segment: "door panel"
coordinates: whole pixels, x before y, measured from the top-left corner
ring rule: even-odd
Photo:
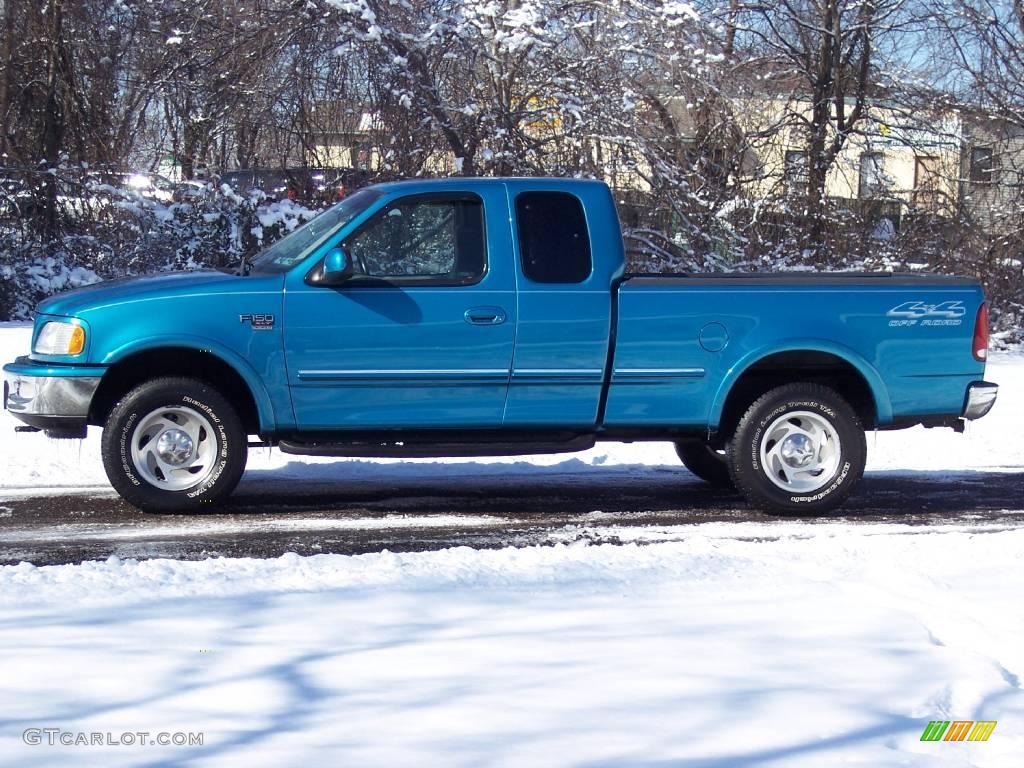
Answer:
[[[510,208],[515,216],[517,259],[522,268],[518,277],[519,320],[513,369],[504,422],[507,427],[552,426],[592,428],[597,421],[611,333],[611,285],[620,275],[624,258],[616,219],[587,220],[587,211],[605,211],[614,207],[605,185],[575,185],[566,191],[535,191],[528,182],[508,182]]]
[[[420,196],[393,201],[344,242],[360,274],[341,287],[331,288],[292,281],[285,297],[285,342],[294,409],[299,429],[342,429],[458,427],[496,428],[501,425],[511,366],[516,325],[515,283],[511,268],[508,220],[503,188],[494,186],[473,197],[483,201],[482,219],[474,219],[466,206],[456,207],[454,224],[445,217],[447,201],[467,198],[458,194]],[[486,226],[486,264],[477,263],[474,243],[485,241],[483,222]]]

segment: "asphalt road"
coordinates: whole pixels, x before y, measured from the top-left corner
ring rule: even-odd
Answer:
[[[521,546],[582,538],[615,542],[615,526],[652,526],[686,535],[687,526],[710,521],[772,521],[780,519],[750,509],[736,494],[707,487],[679,468],[649,468],[545,475],[527,483],[523,476],[398,479],[390,488],[368,482],[322,485],[267,479],[245,480],[225,507],[194,515],[145,515],[112,495],[29,496],[0,500],[0,565],[27,561],[38,565],[68,563],[109,557],[138,558],[274,557],[289,551],[301,554],[428,550],[460,545],[479,547]],[[1024,473],[898,474],[868,474],[839,516],[800,519],[811,525],[829,521],[923,525],[956,523],[1012,527],[1024,525]]]

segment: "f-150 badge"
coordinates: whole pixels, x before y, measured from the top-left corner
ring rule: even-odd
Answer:
[[[921,325],[926,326],[958,326],[962,324],[966,309],[962,301],[947,301],[936,304],[931,304],[920,301],[909,301],[890,309],[887,313],[890,327]]]
[[[249,323],[253,330],[269,330],[274,328],[275,322],[275,316],[272,314],[242,314],[238,316],[241,323]]]

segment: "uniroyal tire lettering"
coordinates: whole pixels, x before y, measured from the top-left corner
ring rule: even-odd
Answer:
[[[132,413],[128,419],[126,424],[121,433],[119,440],[119,445],[121,465],[125,474],[131,483],[136,486],[140,485],[141,481],[137,479],[132,470],[130,462],[127,453],[127,448],[129,440],[134,424],[137,419],[137,413]]]
[[[789,499],[797,504],[817,501],[823,499],[837,489],[843,482],[849,473],[851,466],[849,462],[846,462],[843,467],[840,473],[829,487],[811,496],[793,496]]]
[[[766,425],[762,421],[755,433],[754,438],[751,442],[750,449],[750,456],[753,467],[757,472],[761,470],[759,459],[759,452],[757,448],[760,444],[761,436]]]
[[[226,460],[222,460],[210,478],[195,490],[190,492],[186,493],[187,498],[195,498],[205,493],[213,488],[219,478],[223,473],[227,463]]]
[[[212,408],[188,396],[183,396],[182,400],[186,403],[194,406],[200,409],[210,416],[213,421],[218,424],[220,423],[220,419],[216,415]]]

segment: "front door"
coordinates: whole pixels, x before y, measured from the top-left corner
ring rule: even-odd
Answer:
[[[354,275],[341,287],[325,287],[290,278],[285,296],[285,341],[289,379],[298,429],[499,428],[509,383],[516,324],[515,281],[510,255],[511,237],[503,185],[490,185],[478,194],[466,192],[406,196],[390,202],[341,243],[353,263]]]

